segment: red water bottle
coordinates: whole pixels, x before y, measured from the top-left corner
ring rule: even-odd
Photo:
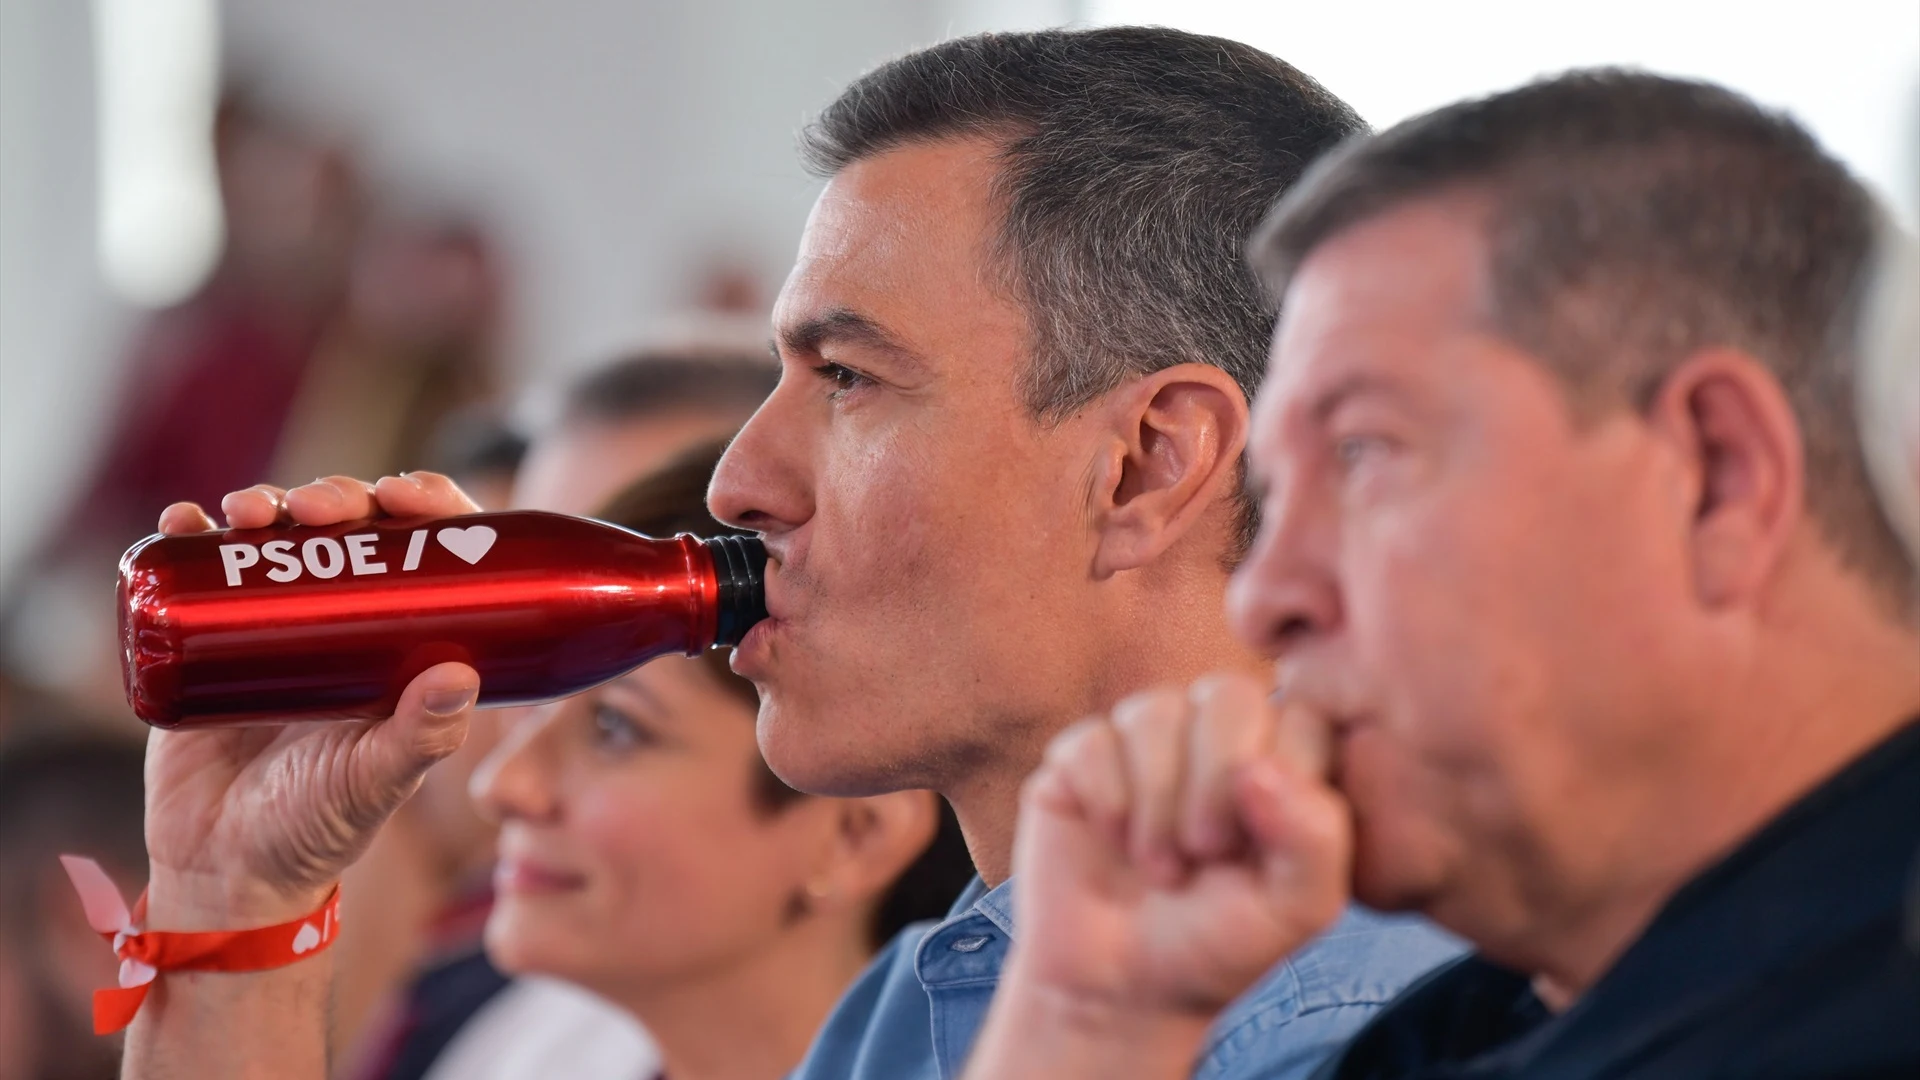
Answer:
[[[460,660],[479,671],[481,707],[548,701],[590,688],[659,655],[734,645],[764,614],[764,547],[751,537],[655,539],[599,522],[540,512],[508,512],[432,520],[380,519],[321,527],[297,526],[147,538],[121,559],[118,603],[127,697],[141,720],[165,729],[299,719],[378,719],[391,715],[407,682],[433,664]]]

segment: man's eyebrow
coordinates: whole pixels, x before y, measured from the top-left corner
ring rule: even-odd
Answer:
[[[1309,414],[1316,423],[1324,423],[1339,407],[1352,398],[1368,394],[1377,394],[1397,398],[1402,396],[1402,389],[1392,381],[1375,373],[1361,371],[1342,377],[1320,392],[1309,410]]]
[[[917,353],[905,345],[891,332],[871,318],[853,310],[841,308],[829,311],[780,330],[778,340],[780,351],[817,355],[823,345],[841,343],[882,350],[916,363],[921,359]]]

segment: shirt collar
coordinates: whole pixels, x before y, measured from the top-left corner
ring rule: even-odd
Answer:
[[[1397,999],[1321,1076],[1380,1075],[1390,1061],[1395,1075],[1470,1077],[1610,1075],[1661,1045],[1678,1045],[1679,1034],[1718,1025],[1731,1032],[1739,994],[1764,985],[1777,1002],[1792,993],[1812,1005],[1836,987],[1797,982],[1779,975],[1847,938],[1859,938],[1897,905],[1920,834],[1920,721],[1916,719],[1843,768],[1681,889],[1607,973],[1565,1013],[1550,1018],[1530,988],[1530,978],[1474,955],[1437,971]]]
[[[976,875],[962,891],[949,911],[948,921],[970,913],[979,913],[1011,939],[1016,933],[1014,916],[1013,883],[1012,878],[989,890],[982,878]]]
[[[1013,880],[1009,878],[996,887],[984,891],[972,906],[983,915],[1011,939],[1015,936]]]
[[[1550,1027],[1539,1029],[1526,1040],[1572,1061],[1599,1054],[1602,1046],[1646,1045],[1663,1033],[1694,1021],[1743,988],[1763,983],[1788,965],[1863,932],[1897,907],[1920,828],[1920,719],[1915,719],[1819,785],[1678,891],[1600,981]]]

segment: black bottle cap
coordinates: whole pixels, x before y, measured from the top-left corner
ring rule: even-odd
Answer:
[[[737,645],[751,627],[766,617],[764,589],[764,569],[767,557],[763,543],[755,536],[720,536],[703,541],[713,557],[718,588],[717,614],[714,647],[729,647]]]

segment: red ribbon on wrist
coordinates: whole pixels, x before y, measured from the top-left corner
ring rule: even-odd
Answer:
[[[118,987],[97,990],[94,995],[94,1026],[96,1034],[109,1034],[125,1028],[133,1019],[159,973],[173,970],[243,972],[267,970],[289,965],[330,947],[339,932],[339,889],[337,883],[318,908],[307,916],[271,926],[239,931],[173,932],[139,929],[147,914],[144,890],[130,913],[116,886],[95,860],[62,854],[61,861],[81,900],[90,926],[111,944],[121,962]]]

